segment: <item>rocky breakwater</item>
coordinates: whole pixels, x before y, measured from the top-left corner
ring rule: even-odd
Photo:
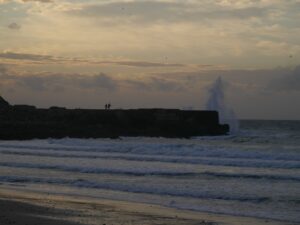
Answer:
[[[118,109],[111,110],[89,109],[69,109],[57,107],[52,107],[48,109],[40,109],[33,106],[23,105],[16,105],[12,106],[2,98],[0,100],[0,139],[5,140],[19,140],[39,138],[61,138],[65,137],[82,138],[117,138],[121,136],[137,136],[186,138],[194,136],[213,135],[223,135],[229,133],[229,126],[219,124],[218,111],[203,111],[189,110],[189,111],[174,109],[130,109],[126,110]]]

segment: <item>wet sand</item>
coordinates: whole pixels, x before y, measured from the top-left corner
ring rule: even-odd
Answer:
[[[26,192],[18,190],[11,190],[0,188],[0,225],[37,225],[41,224],[46,225],[121,225],[208,225],[229,224],[238,225],[251,224],[255,225],[264,224],[286,224],[293,225],[290,223],[244,217],[239,217],[179,210],[152,205],[119,201],[87,199],[67,196],[50,195],[30,192]]]

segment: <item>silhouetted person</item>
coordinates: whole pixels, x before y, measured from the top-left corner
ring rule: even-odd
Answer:
[[[105,110],[109,109],[108,108],[108,104],[105,104]]]
[[[110,110],[111,105],[109,102],[107,105],[108,110],[109,108]]]

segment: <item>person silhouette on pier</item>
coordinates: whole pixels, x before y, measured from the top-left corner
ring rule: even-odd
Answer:
[[[111,104],[109,103],[107,104],[105,104],[105,110],[109,110],[111,108]]]

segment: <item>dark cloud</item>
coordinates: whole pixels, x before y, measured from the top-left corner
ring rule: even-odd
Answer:
[[[118,81],[114,80],[110,77],[103,73],[98,74],[100,75],[91,75],[87,76],[79,74],[51,74],[31,76],[22,76],[14,77],[18,84],[22,86],[30,89],[34,91],[40,91],[53,90],[69,88],[75,88],[87,90],[97,90],[104,89],[112,91],[116,90],[118,85]]]
[[[101,73],[94,75],[72,74],[45,73],[33,74],[25,74],[19,75],[15,72],[10,72],[4,65],[0,64],[0,83],[10,82],[14,86],[22,87],[34,91],[48,91],[63,90],[66,88],[75,88],[89,90],[95,90],[104,89],[113,91],[117,89],[118,85],[118,81],[103,73]]]
[[[15,81],[17,85],[27,88],[34,91],[49,91],[58,89],[75,88],[86,90],[100,90],[115,91],[120,87],[125,85],[137,90],[148,91],[172,92],[176,91],[180,91],[184,90],[183,84],[171,80],[167,80],[162,78],[150,78],[144,81],[132,80],[115,80],[109,76],[103,73],[100,73],[96,75],[64,74],[65,75],[56,74],[50,74],[19,76],[11,76],[7,78]]]
[[[21,26],[18,24],[14,22],[10,24],[9,23],[8,28],[13,30],[17,30],[21,29]]]
[[[165,92],[174,91],[180,91],[184,90],[182,84],[172,80],[167,80],[162,78],[158,78],[152,77],[150,81],[150,86],[152,86],[156,89],[162,91],[167,91]]]
[[[278,78],[271,81],[270,85],[269,85],[271,89],[273,89],[281,91],[300,91],[300,65],[299,65],[293,69],[289,69],[281,70],[282,75]]]
[[[115,62],[111,61],[112,62],[106,62],[108,63],[122,65],[126,66],[141,67],[178,67],[185,66],[184,64],[172,63],[159,63],[155,62],[137,61],[119,61]]]
[[[172,92],[181,91],[185,90],[184,84],[177,82],[173,80],[164,79],[162,78],[150,77],[150,78],[144,81],[136,80],[127,80],[123,81],[124,83],[128,85],[132,88],[135,89],[142,91],[153,91],[168,92]]]
[[[20,75],[7,69],[5,65],[0,64],[0,83],[9,82],[13,87],[17,87],[16,86],[39,92],[44,91],[52,91],[68,89],[95,90],[100,90],[115,91],[122,87],[128,87],[131,89],[142,91],[149,91],[172,92],[181,91],[185,89],[185,85],[179,81],[168,79],[153,77],[148,78],[143,81],[138,79],[118,80],[114,79],[110,76],[104,73],[88,75],[72,73],[66,73],[62,74],[58,73],[50,73],[48,72],[31,74],[29,73]]]
[[[73,77],[68,80],[72,82],[71,83],[81,88],[88,89],[95,89],[101,88],[110,90],[114,90],[117,88],[118,84],[118,82],[114,80],[110,77],[107,75],[103,73],[101,73],[97,75],[88,76],[90,77],[82,76],[71,76]]]
[[[0,64],[0,76],[1,76],[5,75],[7,71],[6,67],[2,64]]]
[[[87,5],[82,7],[81,9],[73,9],[66,12],[72,15],[100,18],[107,18],[116,19],[115,22],[118,23],[122,20],[123,24],[127,21],[139,23],[168,22],[176,22],[185,21],[200,22],[206,19],[247,19],[253,17],[265,17],[268,13],[269,9],[265,8],[255,7],[241,8],[231,9],[218,6],[214,7],[214,9],[207,9],[200,6],[202,5],[185,2],[169,2],[147,1],[136,1],[134,2],[116,2],[104,4]]]
[[[294,68],[282,67],[284,68],[262,69],[216,69],[197,71],[187,71],[156,73],[152,74],[159,77],[166,77],[164,78],[175,80],[188,86],[193,87],[198,84],[208,82],[217,78],[217,77],[221,77],[233,84],[234,86],[239,87],[247,88],[252,89],[249,91],[274,92],[284,91],[287,92],[296,91],[300,91],[300,64]]]
[[[23,53],[7,52],[3,52],[5,53],[0,53],[0,58],[16,60],[30,61],[42,63],[72,63],[77,64],[75,63],[97,64],[112,64],[124,66],[135,67],[181,67],[185,66],[184,64],[172,63],[146,62],[148,61],[115,61],[111,60],[111,61],[106,60],[100,61],[81,59],[74,59],[70,58],[56,57],[49,55],[29,54]]]
[[[146,82],[138,80],[126,80],[123,82],[131,88],[144,91],[148,91],[152,89],[150,87],[149,84],[148,86]]]
[[[47,84],[51,83],[49,82],[50,80],[48,79],[52,77],[47,77],[33,76],[29,76],[23,77],[23,76],[21,77],[14,77],[14,78],[20,86],[24,86],[34,91],[44,91],[48,89],[46,88],[50,86],[48,85]]]
[[[47,55],[29,54],[20,53],[8,52],[3,52],[5,53],[0,53],[0,58],[10,59],[19,60],[26,60],[39,61],[51,60],[55,59],[51,56]]]
[[[56,88],[66,84],[67,84],[64,76],[61,76],[57,74],[38,74],[30,75],[32,74],[23,75],[19,75],[14,72],[9,72],[9,70],[5,69],[5,72],[2,77],[1,81],[4,82],[9,82],[12,87],[12,88],[21,87],[34,91],[45,91],[49,90],[52,91],[58,89]]]

